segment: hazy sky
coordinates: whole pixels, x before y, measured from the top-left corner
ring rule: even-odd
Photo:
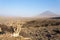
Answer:
[[[43,12],[49,10],[58,14],[60,13],[60,0],[0,0],[0,15],[5,16],[31,16],[38,15]]]

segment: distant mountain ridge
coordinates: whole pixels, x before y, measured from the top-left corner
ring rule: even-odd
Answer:
[[[60,15],[58,15],[50,11],[46,11],[42,13],[41,14],[36,16],[38,19],[39,17],[42,18],[47,17],[45,18],[54,17],[60,17]]]

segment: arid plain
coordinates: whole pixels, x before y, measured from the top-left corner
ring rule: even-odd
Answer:
[[[60,40],[60,18],[56,19],[58,18],[43,18],[45,19],[37,18],[32,19],[34,18],[12,18],[0,17],[0,40]],[[17,34],[17,35],[16,36],[16,34]]]

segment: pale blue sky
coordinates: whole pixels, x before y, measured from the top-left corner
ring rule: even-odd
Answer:
[[[49,10],[58,14],[60,13],[60,0],[0,0],[0,15],[5,16],[33,16],[38,15],[43,12]]]

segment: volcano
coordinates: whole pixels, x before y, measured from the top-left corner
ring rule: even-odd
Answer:
[[[60,17],[60,15],[57,15],[57,14],[50,11],[46,11],[36,16],[36,18],[45,18],[56,17]]]

